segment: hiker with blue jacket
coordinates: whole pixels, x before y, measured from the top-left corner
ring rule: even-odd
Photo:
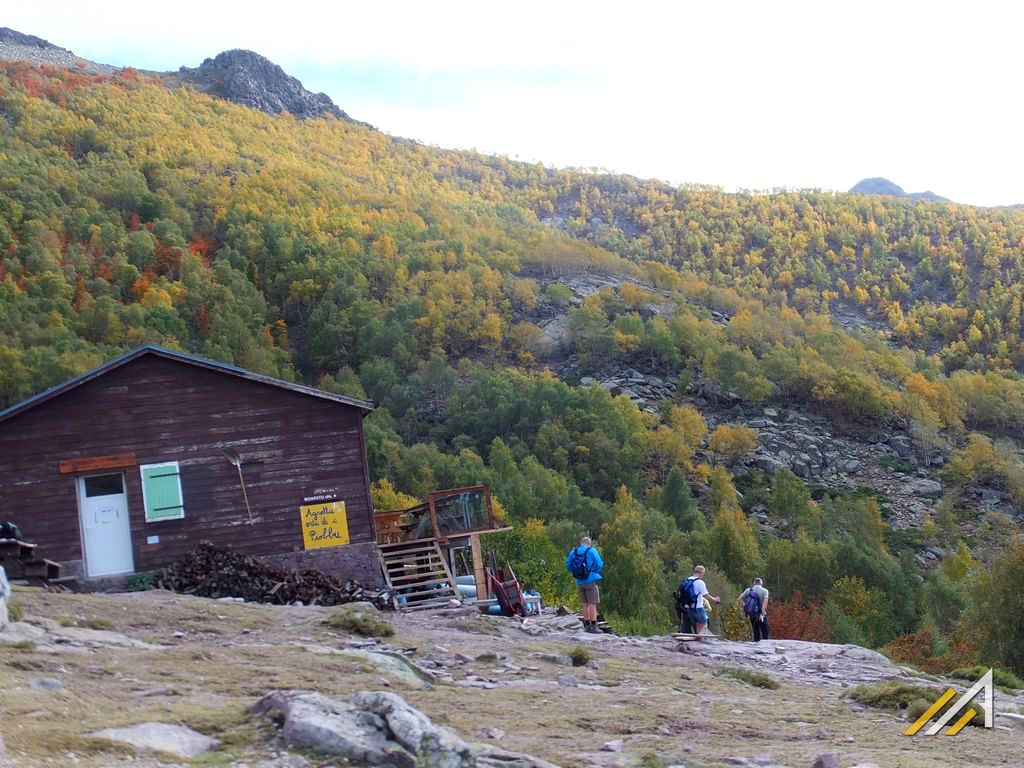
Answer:
[[[704,604],[705,597],[712,602],[720,604],[720,598],[711,595],[703,579],[706,570],[703,565],[698,565],[694,568],[693,575],[684,580],[680,586],[680,592],[684,597],[685,603],[694,627],[694,635],[703,635],[708,623],[708,614]]]
[[[597,607],[600,601],[600,593],[598,583],[602,578],[600,571],[603,567],[603,560],[592,544],[591,537],[583,536],[580,541],[580,545],[570,550],[566,560],[566,568],[576,580],[582,609],[584,629],[588,633],[598,633],[597,620]]]
[[[762,578],[755,578],[752,586],[746,589],[738,598],[738,603],[751,623],[754,641],[769,640],[769,627],[767,615],[767,608],[769,597],[769,591],[763,587]]]

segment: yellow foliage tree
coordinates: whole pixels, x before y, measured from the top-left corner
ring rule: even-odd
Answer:
[[[745,455],[757,447],[757,431],[743,425],[725,424],[716,428],[709,441],[709,450],[721,461],[730,466],[737,464]]]

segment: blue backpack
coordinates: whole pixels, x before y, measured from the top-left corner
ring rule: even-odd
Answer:
[[[685,600],[685,604],[692,607],[698,605],[698,598],[695,585],[696,578],[688,578],[681,583],[680,590]]]
[[[586,579],[591,573],[590,563],[588,557],[591,547],[587,547],[582,553],[575,547],[569,560],[567,568],[573,577],[579,580]]]
[[[761,599],[758,594],[752,587],[748,591],[743,603],[743,612],[749,617],[758,617],[761,612]]]

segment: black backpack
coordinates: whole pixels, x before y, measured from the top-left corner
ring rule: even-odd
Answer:
[[[677,615],[680,619],[685,616],[688,605],[687,598],[681,589],[677,589],[672,595],[674,602],[674,607]]]
[[[573,549],[568,562],[567,568],[573,577],[579,580],[587,578],[591,573],[591,566],[587,557],[592,547],[587,547],[582,553],[576,548]]]
[[[7,522],[0,523],[0,539],[7,539],[24,540],[21,532],[17,525],[9,521]]]

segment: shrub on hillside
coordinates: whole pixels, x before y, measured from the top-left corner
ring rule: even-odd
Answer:
[[[826,642],[829,638],[829,632],[821,604],[805,602],[800,591],[796,591],[790,601],[770,601],[768,613],[772,636],[781,639],[793,639],[817,642]]]
[[[893,660],[932,674],[942,674],[959,667],[971,667],[977,658],[977,650],[974,643],[974,633],[964,625],[959,625],[948,636],[942,637],[931,624],[916,632],[902,635],[894,639],[881,650]]]
[[[717,676],[726,676],[746,683],[752,686],[767,689],[777,689],[782,686],[778,681],[766,674],[741,668],[724,667],[718,669],[714,674]]]
[[[330,616],[324,623],[331,628],[366,637],[390,637],[394,635],[394,630],[391,624],[376,615],[376,609],[357,606],[353,604],[345,606]]]
[[[942,689],[917,685],[898,680],[887,680],[874,683],[861,685],[854,688],[849,692],[849,697],[860,703],[876,708],[894,710],[906,710],[916,702],[926,702],[930,704],[943,693]]]
[[[993,681],[998,686],[1011,691],[1024,690],[1024,679],[1007,670],[993,667]],[[985,665],[974,665],[976,666],[955,669],[949,674],[953,677],[974,682],[987,673],[988,669]]]

